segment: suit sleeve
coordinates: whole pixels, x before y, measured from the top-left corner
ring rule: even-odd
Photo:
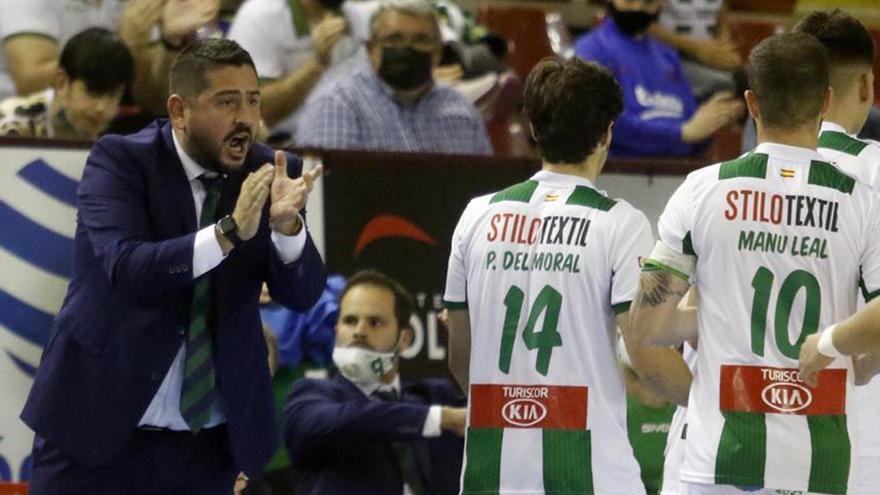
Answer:
[[[95,256],[101,264],[112,286],[120,290],[147,296],[160,294],[193,284],[191,266],[195,233],[160,241],[154,241],[146,207],[146,181],[134,164],[139,163],[136,159],[126,155],[121,146],[106,138],[98,141],[88,157],[78,191],[78,220],[86,232]]]
[[[291,309],[303,311],[309,309],[318,301],[326,285],[326,271],[324,263],[309,233],[306,232],[305,244],[299,257],[293,263],[287,264],[282,260],[273,242],[268,243],[270,265],[267,276],[267,284],[270,294],[275,301]],[[302,167],[302,161],[299,157],[288,153],[288,173],[293,177],[301,177]],[[301,212],[302,220],[307,220],[305,208]]]
[[[335,397],[331,390],[313,380],[303,380],[294,385],[285,405],[282,421],[285,443],[292,460],[305,458],[318,449],[341,449],[353,443],[372,440],[383,441],[406,441],[423,439],[422,431],[430,406],[403,401],[385,402],[367,400],[362,397],[346,399]]]

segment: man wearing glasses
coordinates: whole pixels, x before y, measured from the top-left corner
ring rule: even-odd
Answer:
[[[492,149],[480,115],[473,105],[452,89],[436,85],[431,71],[439,65],[442,52],[439,23],[434,10],[425,0],[385,0],[370,20],[370,40],[367,46],[370,65],[341,80],[306,107],[302,125],[295,139],[298,146],[332,149],[357,149],[475,154],[490,154]]]

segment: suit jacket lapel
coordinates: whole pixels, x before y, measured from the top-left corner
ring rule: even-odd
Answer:
[[[163,125],[161,130],[164,146],[160,147],[160,154],[158,162],[160,180],[164,183],[162,188],[170,204],[174,204],[184,233],[191,233],[197,231],[197,224],[192,192],[191,188],[175,148],[172,136],[172,127],[167,121],[159,125]]]

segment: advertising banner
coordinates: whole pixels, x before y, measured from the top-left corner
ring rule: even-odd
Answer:
[[[0,146],[0,275],[0,393],[0,481],[28,479],[33,433],[20,421],[19,416],[31,385],[52,320],[60,307],[69,281],[76,213],[76,188],[87,154],[87,149],[59,149]]]

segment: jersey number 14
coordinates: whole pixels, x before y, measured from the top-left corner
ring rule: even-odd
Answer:
[[[529,350],[538,350],[536,368],[539,373],[546,376],[548,371],[553,348],[562,345],[562,339],[557,330],[562,301],[562,295],[549,285],[545,285],[540,291],[531,308],[522,336],[524,343]],[[520,321],[520,317],[524,303],[524,291],[514,284],[508,291],[504,299],[506,311],[502,334],[499,361],[499,368],[505,374],[509,373],[514,345]],[[542,312],[544,316],[541,331],[535,333],[535,327]]]

